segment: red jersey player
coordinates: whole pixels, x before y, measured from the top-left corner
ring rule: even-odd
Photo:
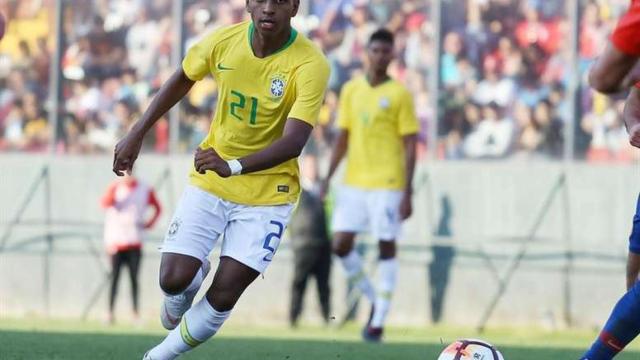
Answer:
[[[640,56],[640,0],[633,0],[627,12],[623,15],[611,36],[611,40],[601,57],[596,62],[589,73],[589,80],[592,87],[601,92],[609,94],[615,93],[631,87],[625,106],[623,117],[630,136],[630,143],[636,147],[640,147],[640,86],[638,82],[640,78],[634,68]],[[640,284],[637,280],[640,267],[640,199],[639,197],[629,244],[629,252],[627,264],[627,293],[618,301],[602,331],[591,347],[580,360],[610,360],[640,333]]]

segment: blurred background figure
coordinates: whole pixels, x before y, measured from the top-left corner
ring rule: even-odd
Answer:
[[[303,299],[309,277],[315,277],[322,317],[325,323],[329,323],[330,305],[330,290],[329,281],[331,265],[331,246],[328,234],[324,204],[318,195],[318,186],[315,169],[316,163],[316,156],[309,154],[316,148],[312,139],[306,149],[307,153],[302,162],[302,184],[303,188],[297,208],[288,227],[294,256],[294,276],[292,286],[289,322],[292,327],[297,326],[298,320],[303,308]]]
[[[112,268],[109,298],[109,309],[107,317],[108,323],[112,324],[115,320],[114,310],[121,268],[126,265],[129,270],[134,320],[138,321],[139,317],[138,298],[138,272],[140,264],[143,236],[144,231],[152,227],[159,217],[161,212],[161,206],[157,199],[153,188],[130,175],[126,175],[120,178],[116,178],[108,187],[101,200],[102,207],[106,210],[104,226],[104,241]],[[153,214],[149,219],[145,220],[148,208],[153,208]]]

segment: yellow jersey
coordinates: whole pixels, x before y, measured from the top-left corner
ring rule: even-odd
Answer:
[[[188,78],[195,81],[202,80],[207,74],[212,74],[218,86],[218,101],[213,121],[209,133],[199,146],[204,149],[212,148],[225,160],[240,158],[262,150],[283,136],[284,126],[288,118],[295,118],[314,125],[321,107],[330,72],[328,63],[320,50],[308,39],[293,30],[289,41],[277,52],[264,58],[255,57],[251,44],[254,28],[252,22],[246,21],[213,32],[189,49],[182,63],[183,70]],[[190,176],[191,183],[226,200],[245,205],[276,205],[296,202],[300,191],[298,162],[295,158],[271,168],[257,172],[222,178],[212,171],[200,175],[193,167]]]
[[[337,126],[348,131],[349,135],[348,142],[346,171],[344,181],[345,185],[368,189],[379,189],[400,190],[404,188],[406,180],[406,169],[404,151],[403,136],[417,133],[419,129],[411,94],[401,83],[391,79],[374,87],[370,85],[365,76],[348,81],[340,93]]]

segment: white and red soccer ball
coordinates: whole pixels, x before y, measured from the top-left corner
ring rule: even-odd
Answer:
[[[446,348],[443,351],[440,355],[437,360],[504,360],[502,354],[491,344],[481,340],[471,339],[462,339],[464,340],[459,340],[451,344]]]

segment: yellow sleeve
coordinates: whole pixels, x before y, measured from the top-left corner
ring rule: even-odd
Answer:
[[[398,131],[399,135],[403,136],[418,133],[420,129],[420,126],[415,113],[415,109],[413,101],[411,94],[407,91],[403,91],[399,104],[398,117]]]
[[[343,87],[340,93],[339,99],[338,112],[336,122],[336,126],[341,129],[349,130],[350,126],[350,121],[352,116],[348,111],[350,107],[351,89],[350,83],[346,83]]]
[[[210,33],[189,49],[182,63],[182,67],[184,72],[189,79],[193,81],[199,81],[211,73],[210,63],[211,64],[215,62],[214,55],[214,49],[219,40],[221,31],[220,30]]]
[[[312,126],[316,124],[323,101],[328,82],[330,71],[329,66],[324,57],[318,56],[319,61],[312,61],[300,67],[297,71],[295,82],[296,92],[296,99],[289,113],[288,117],[298,119],[308,123]]]

